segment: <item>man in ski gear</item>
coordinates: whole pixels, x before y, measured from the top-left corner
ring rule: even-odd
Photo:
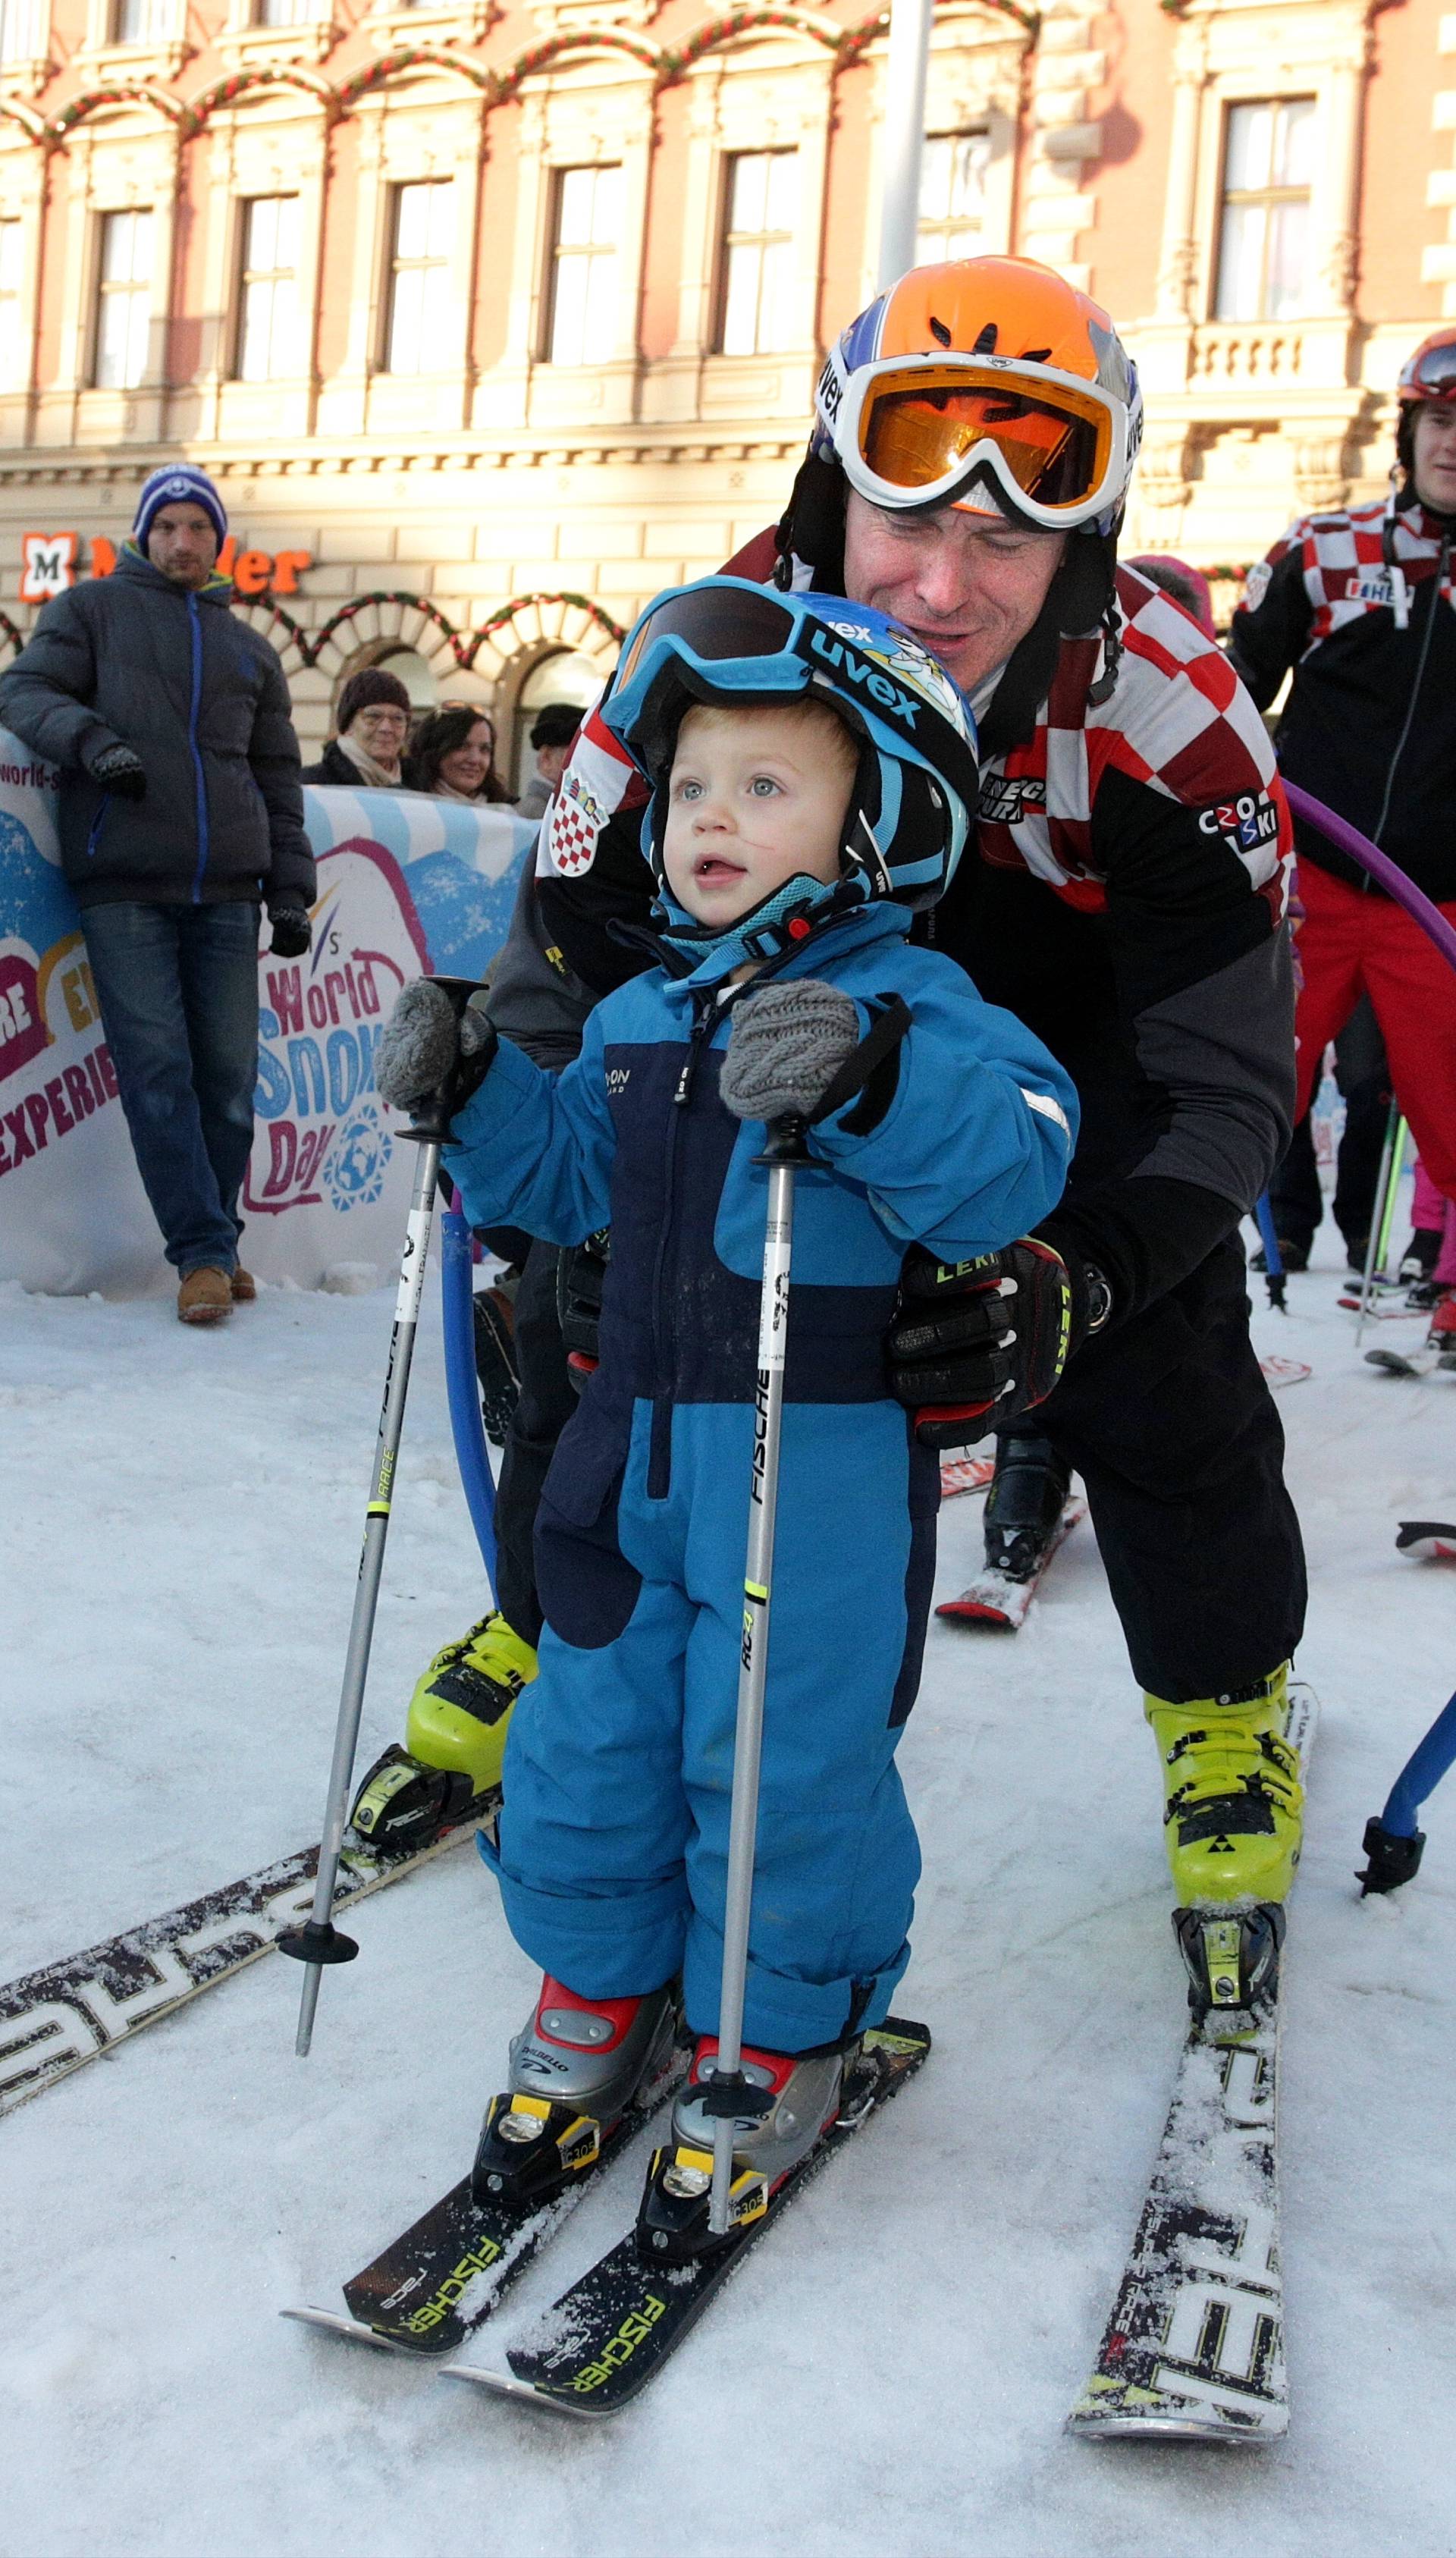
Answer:
[[[238,1197],[251,1146],[257,1047],[259,903],[266,903],[278,955],[297,958],[309,949],[316,871],[304,829],[299,757],[283,670],[271,645],[229,611],[232,585],[215,571],[227,523],[219,495],[205,473],[188,466],[164,466],[144,483],[132,534],[109,577],[84,581],[47,603],[27,644],[0,682],[0,721],[60,770],[58,821],[64,871],[74,896],[138,1168],[180,1283],[178,1313],[189,1324],[216,1323],[256,1292],[238,1263]]]
[[[1399,372],[1396,454],[1387,499],[1300,518],[1249,575],[1230,640],[1230,658],[1262,707],[1271,702],[1291,666],[1295,676],[1276,736],[1280,769],[1385,850],[1451,920],[1456,920],[1456,628],[1450,563],[1456,523],[1456,327],[1446,326],[1422,342]],[[1296,826],[1303,921],[1297,933],[1304,980],[1298,1003],[1298,1118],[1308,1110],[1326,1050],[1368,992],[1384,1042],[1390,1079],[1428,1174],[1445,1197],[1456,1198],[1456,986],[1449,967],[1413,919],[1310,823]]]
[[[477,2172],[501,2179],[600,2100],[601,2056],[633,2034],[652,2062],[664,1989],[678,1978],[697,2053],[675,2129],[678,2171],[703,2148],[701,2077],[714,2049],[743,1583],[743,1529],[753,1449],[766,1188],[755,1108],[800,1110],[820,1175],[802,1180],[796,1215],[773,1624],[745,2023],[745,2064],[767,2106],[735,2131],[735,2162],[777,2184],[834,2114],[846,2050],[883,2017],[904,1965],[919,1853],[893,1757],[917,1688],[930,1590],[940,1467],[885,1389],[881,1340],[909,1242],[958,1262],[997,1250],[1059,1196],[1072,1139],[1072,1085],[1031,1034],[980,1000],[952,963],[906,945],[911,914],[941,896],[965,846],[976,782],[972,721],[954,686],[915,642],[877,612],[719,578],[657,600],[630,638],[601,718],[646,780],[657,961],[591,1013],[578,1062],[552,1080],[506,1041],[453,1127],[446,1160],[474,1220],[508,1219],[567,1247],[610,1222],[597,1368],[559,1445],[536,1519],[541,1673],[511,1718],[496,1863],[511,1932],[547,1973],[506,2105],[493,2107]],[[824,1641],[855,1625],[854,1661],[825,1688]],[[378,1051],[382,1091],[435,1072],[436,1054],[397,1076],[387,1037]],[[836,1535],[824,1540],[820,1487],[836,1484]],[[544,2043],[553,2061],[548,2117],[533,2054]]]
[[[1024,1018],[1074,1075],[1083,1103],[1083,1137],[1064,1204],[1039,1225],[1021,1308],[991,1340],[985,1271],[939,1283],[940,1314],[909,1288],[890,1350],[895,1390],[914,1408],[941,1407],[923,1433],[945,1445],[967,1438],[1000,1395],[1084,1478],[1113,1597],[1149,1711],[1178,1710],[1189,1733],[1217,1726],[1227,1747],[1190,1789],[1189,1765],[1167,1770],[1169,1854],[1180,1899],[1213,1886],[1197,1825],[1223,1823],[1222,1899],[1242,1895],[1242,1842],[1265,1869],[1267,1697],[1301,1633],[1306,1587],[1298,1527],[1282,1478],[1282,1430],[1251,1349],[1239,1223],[1288,1142],[1293,1085],[1290,968],[1283,911],[1289,821],[1263,727],[1224,659],[1176,605],[1115,561],[1116,534],[1142,422],[1137,382],[1106,314],[1049,270],[1024,259],[983,258],[916,270],[849,327],[823,369],[810,447],[783,521],[732,565],[785,586],[836,591],[894,613],[971,694],[981,733],[981,782],[974,839],[948,894],[922,927],[987,994]],[[544,830],[535,897],[544,936],[581,983],[605,994],[637,964],[616,932],[641,919],[646,894],[629,779],[600,721],[589,714]],[[1297,1843],[1299,1791],[1286,1785],[1275,1815]],[[1050,1342],[1060,1347],[1055,1390],[1038,1398]]]

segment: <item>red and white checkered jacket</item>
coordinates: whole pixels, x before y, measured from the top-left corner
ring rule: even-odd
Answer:
[[[1105,650],[1100,636],[1064,643],[1049,696],[1029,741],[983,767],[977,843],[982,861],[998,869],[1023,866],[1084,913],[1103,913],[1117,852],[1093,818],[1108,774],[1119,774],[1177,806],[1195,810],[1213,863],[1225,856],[1238,863],[1275,918],[1283,915],[1290,840],[1288,815],[1263,723],[1228,661],[1177,604],[1131,568],[1116,574],[1121,646],[1115,682],[1104,701],[1096,698]]]
[[[1453,609],[1452,523],[1428,513],[1408,488],[1390,525],[1391,563],[1385,558],[1386,507],[1381,502],[1301,518],[1249,573],[1231,636],[1230,656],[1261,708],[1271,704],[1290,669],[1295,675],[1276,738],[1281,771],[1375,840],[1435,900],[1456,899],[1456,613]],[[1312,827],[1297,828],[1299,855],[1365,891],[1366,876]]]

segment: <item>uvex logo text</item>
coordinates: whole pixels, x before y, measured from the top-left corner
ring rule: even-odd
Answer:
[[[912,729],[916,726],[919,705],[885,675],[858,658],[841,640],[830,639],[816,629],[810,640],[811,650],[830,664],[838,667],[850,683],[866,692],[873,701],[890,711]]]

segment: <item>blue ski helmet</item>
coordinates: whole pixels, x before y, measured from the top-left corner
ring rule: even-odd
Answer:
[[[812,593],[785,593],[721,574],[662,594],[645,611],[630,634],[599,715],[654,787],[644,822],[644,850],[661,887],[667,778],[680,721],[693,704],[748,708],[808,696],[836,712],[859,743],[859,766],[842,846],[845,874],[831,897],[837,913],[880,897],[920,910],[942,897],[965,849],[978,788],[975,722],[967,700],[943,666],[902,627],[871,607]]]

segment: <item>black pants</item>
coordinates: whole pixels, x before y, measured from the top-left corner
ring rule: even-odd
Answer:
[[[1086,1345],[1035,1418],[1048,1440],[1083,1477],[1104,1566],[1136,1678],[1144,1688],[1175,1703],[1218,1695],[1264,1677],[1292,1653],[1302,1632],[1307,1590],[1300,1527],[1282,1476],[1283,1431],[1250,1343],[1243,1249],[1237,1235],[1229,1238],[1177,1287],[1121,1328]]]
[[[556,1280],[558,1253],[553,1245],[531,1242],[514,1300],[514,1339],[521,1390],[507,1433],[497,1492],[496,1522],[499,1554],[497,1604],[514,1632],[533,1645],[538,1642],[543,1622],[534,1584],[533,1533],[539,1494],[561,1431],[576,1408],[577,1396],[570,1380],[557,1317]]]

